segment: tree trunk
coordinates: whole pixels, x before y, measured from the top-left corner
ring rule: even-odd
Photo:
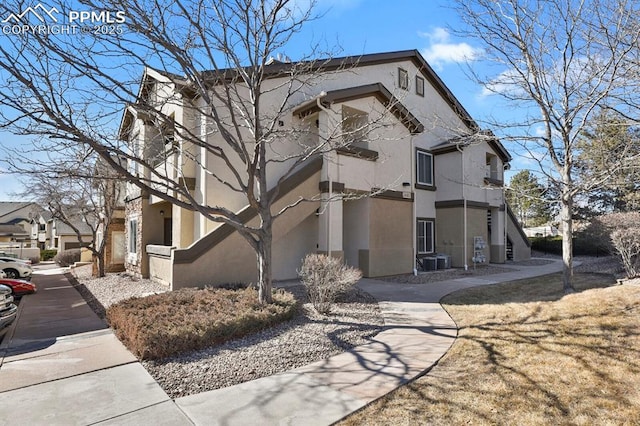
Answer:
[[[566,295],[575,291],[573,284],[573,222],[572,218],[573,204],[573,200],[569,191],[565,187],[561,199],[561,210],[560,215],[562,226],[562,242],[563,272],[563,289]]]
[[[93,266],[92,270],[93,274],[92,275],[97,278],[101,278],[105,276],[105,269],[104,254],[98,254],[94,253],[92,256]]]
[[[271,227],[269,224],[268,229],[263,229],[264,232],[262,240],[258,245],[257,255],[258,267],[258,295],[259,303],[264,304],[268,304],[272,303],[272,238]]]

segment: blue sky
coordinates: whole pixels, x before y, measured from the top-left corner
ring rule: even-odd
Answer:
[[[282,51],[294,60],[308,53],[310,39],[323,42],[332,47],[337,45],[341,48],[340,56],[412,49],[416,49],[421,52],[451,90],[475,119],[481,121],[486,115],[499,111],[495,98],[483,95],[482,88],[471,82],[464,72],[465,60],[472,58],[474,67],[482,67],[482,62],[478,59],[480,47],[452,35],[448,28],[459,28],[462,24],[446,0],[422,0],[393,2],[373,0],[318,0],[318,11],[324,14],[321,18],[308,24],[292,43]],[[15,200],[11,193],[23,190],[16,178],[0,171],[0,200]],[[0,132],[0,144],[17,146],[26,142],[22,138]],[[511,170],[517,170],[525,163],[517,158],[512,147],[507,146],[514,157]],[[301,5],[308,0],[298,0]]]

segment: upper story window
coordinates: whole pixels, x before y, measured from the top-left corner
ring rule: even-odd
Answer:
[[[398,68],[398,87],[401,89],[408,90],[409,86],[409,76],[408,71],[402,68]]]
[[[425,93],[425,89],[424,85],[425,83],[424,78],[420,77],[421,76],[416,76],[415,79],[415,86],[416,94],[422,97],[424,97]]]
[[[501,171],[499,165],[499,158],[495,155],[490,153],[486,153],[485,177],[497,181],[502,181]]]
[[[432,154],[422,150],[416,150],[416,184],[419,185],[432,187],[434,186],[433,169],[433,156]]]
[[[164,144],[165,145],[169,144],[173,145],[175,142],[175,128],[174,115],[172,114],[166,122],[161,125],[160,130],[160,135]]]
[[[174,152],[177,146],[174,114],[172,114],[159,124],[157,124],[155,130],[156,134],[148,143],[146,149],[146,155],[150,164],[155,167],[167,161],[167,160]]]

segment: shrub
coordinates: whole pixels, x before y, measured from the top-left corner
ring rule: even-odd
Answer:
[[[318,312],[325,314],[330,312],[333,304],[339,295],[351,289],[362,276],[361,271],[356,268],[347,266],[338,258],[317,254],[311,254],[306,256],[298,273],[305,288],[310,301]]]
[[[75,263],[80,261],[81,255],[81,249],[71,249],[62,251],[55,255],[54,260],[57,264],[64,267],[69,266]]]
[[[49,249],[45,250],[42,250],[40,256],[41,261],[48,261],[54,259],[58,251],[54,249]]]
[[[640,212],[627,212],[625,213],[614,213],[599,217],[593,220],[592,226],[600,229],[603,234],[608,236],[611,245],[617,254],[620,256],[628,278],[634,278],[640,276]]]
[[[607,247],[597,240],[592,239],[589,234],[579,233],[573,239],[573,255],[596,256],[600,256],[609,254]],[[530,237],[531,249],[537,251],[550,254],[562,255],[562,237]]]
[[[537,251],[550,254],[562,255],[562,237],[531,237],[529,239],[531,243],[531,249]]]
[[[141,359],[159,359],[187,351],[204,348],[252,333],[292,318],[296,309],[296,301],[290,293],[278,292],[274,293],[274,303],[266,305],[259,304],[256,290],[252,288],[242,290],[208,289],[185,289],[139,298],[132,298],[110,306],[106,313],[107,320],[119,338],[129,350]]]

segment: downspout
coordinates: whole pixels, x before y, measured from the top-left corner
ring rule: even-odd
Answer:
[[[413,275],[417,277],[417,269],[416,265],[417,253],[417,208],[416,204],[417,202],[417,192],[412,189],[416,187],[414,183],[416,181],[415,177],[416,169],[416,155],[414,143],[414,138],[412,134],[410,138],[411,174],[411,187],[414,194],[413,201],[412,216],[412,248],[413,256],[412,260],[413,266]]]
[[[502,197],[504,208],[503,216],[504,226],[504,238],[503,242],[504,246],[505,264],[507,260],[507,250],[508,228],[508,217],[507,208],[508,210],[506,195],[504,187],[505,172],[507,165],[503,164],[503,171],[502,178],[503,184]],[[512,255],[513,253],[513,246],[512,248]]]
[[[456,145],[457,150],[461,153],[462,186],[463,208],[463,238],[464,266],[465,271],[469,270],[468,269],[468,253],[467,220],[467,201],[465,188],[466,188],[465,170],[464,155],[464,150],[460,148],[460,144],[458,142]]]
[[[327,164],[328,196],[327,207],[327,256],[331,258],[331,230],[332,226],[331,219],[331,210],[332,188],[332,179],[330,169],[331,162],[329,160]],[[327,123],[329,122],[330,114],[331,114],[330,110],[326,108],[322,105],[321,98],[324,98],[326,96],[326,92],[322,91],[316,99],[316,103],[319,109],[327,114]],[[327,157],[330,157],[331,151],[327,152]]]

